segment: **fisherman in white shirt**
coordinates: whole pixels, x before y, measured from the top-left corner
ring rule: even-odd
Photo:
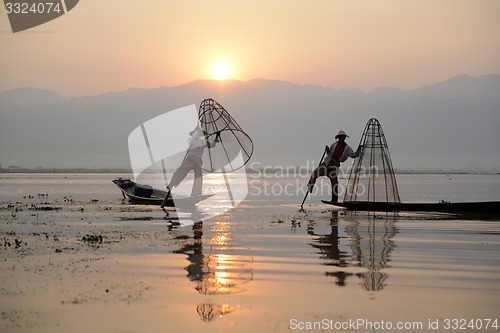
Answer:
[[[185,178],[191,170],[194,172],[194,180],[191,195],[193,196],[202,194],[202,185],[203,181],[202,174],[203,153],[205,148],[213,148],[220,140],[220,133],[217,132],[214,142],[210,142],[206,139],[204,131],[198,126],[191,132],[188,141],[188,147],[186,155],[180,166],[176,169],[168,186],[169,191],[167,197],[170,193],[171,189],[178,186]]]

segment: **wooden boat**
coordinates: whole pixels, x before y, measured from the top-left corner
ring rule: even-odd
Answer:
[[[346,208],[347,210],[360,211],[415,211],[438,212],[450,213],[469,214],[481,214],[500,215],[500,201],[474,202],[448,202],[444,201],[436,203],[398,203],[376,202],[345,202],[332,204],[331,202],[322,200],[323,203],[330,204],[337,206]]]
[[[124,199],[128,198],[131,203],[135,204],[156,205],[158,206],[162,204],[167,194],[167,191],[156,189],[146,185],[140,185],[129,179],[117,178],[112,181],[121,191]],[[200,195],[188,197],[183,197],[175,198],[175,203],[179,206],[191,206],[214,195],[215,194],[209,194],[205,195]],[[165,201],[165,207],[175,207],[174,200],[171,196]]]

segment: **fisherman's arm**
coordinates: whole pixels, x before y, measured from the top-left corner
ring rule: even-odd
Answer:
[[[356,151],[354,152],[351,147],[347,148],[350,150],[349,155],[352,158],[356,158],[360,155],[362,147],[363,147],[363,145],[359,145]]]
[[[212,148],[216,146],[216,144],[220,142],[220,132],[216,132],[216,136],[214,141],[213,142],[209,142],[207,139],[206,142],[208,148]]]

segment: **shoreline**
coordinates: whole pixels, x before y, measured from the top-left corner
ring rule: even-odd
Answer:
[[[100,174],[128,174],[132,175],[132,170],[125,168],[98,168],[94,169],[90,168],[45,168],[41,169],[21,168],[12,170],[6,169],[0,169],[0,176],[6,174]],[[457,175],[500,175],[500,172],[494,171],[483,171],[461,170],[420,170],[394,169],[395,174],[408,175],[414,174],[418,175],[418,174]],[[283,170],[279,168],[269,168],[267,169],[246,169],[246,173],[256,173],[260,174],[264,172],[282,172]],[[156,172],[144,172],[147,174],[151,174],[164,173],[161,171]],[[173,170],[167,170],[167,172],[173,172]]]

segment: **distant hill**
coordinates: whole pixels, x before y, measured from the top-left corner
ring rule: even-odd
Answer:
[[[500,90],[500,75],[485,75],[478,78],[466,75],[460,75],[448,80],[429,86],[425,86],[415,91],[418,95],[423,97],[444,99],[453,98],[497,99],[499,98],[498,94]]]
[[[0,105],[27,105],[34,106],[42,104],[59,103],[64,101],[65,99],[57,93],[53,91],[44,89],[34,88],[18,88],[14,89],[8,90],[0,92]]]
[[[387,138],[394,166],[401,169],[443,169],[483,171],[500,171],[500,83],[500,75],[488,75],[477,77],[461,75],[445,81],[412,90],[403,90],[395,88],[381,88],[368,92],[353,89],[343,90],[311,85],[300,85],[283,81],[260,79],[245,81],[230,80],[226,81],[198,80],[180,86],[151,89],[132,88],[128,90],[78,98],[65,99],[53,91],[34,88],[19,88],[0,93],[0,162],[4,167],[11,164],[29,167],[59,167],[116,168],[129,167],[127,142],[128,134],[141,123],[165,112],[191,104],[199,105],[204,98],[212,97],[219,102],[231,113],[254,140],[255,150],[253,161],[264,165],[281,166],[317,163],[325,144],[329,144],[338,130],[343,129],[351,135],[347,142],[355,149],[366,122],[374,116],[381,122]]]

